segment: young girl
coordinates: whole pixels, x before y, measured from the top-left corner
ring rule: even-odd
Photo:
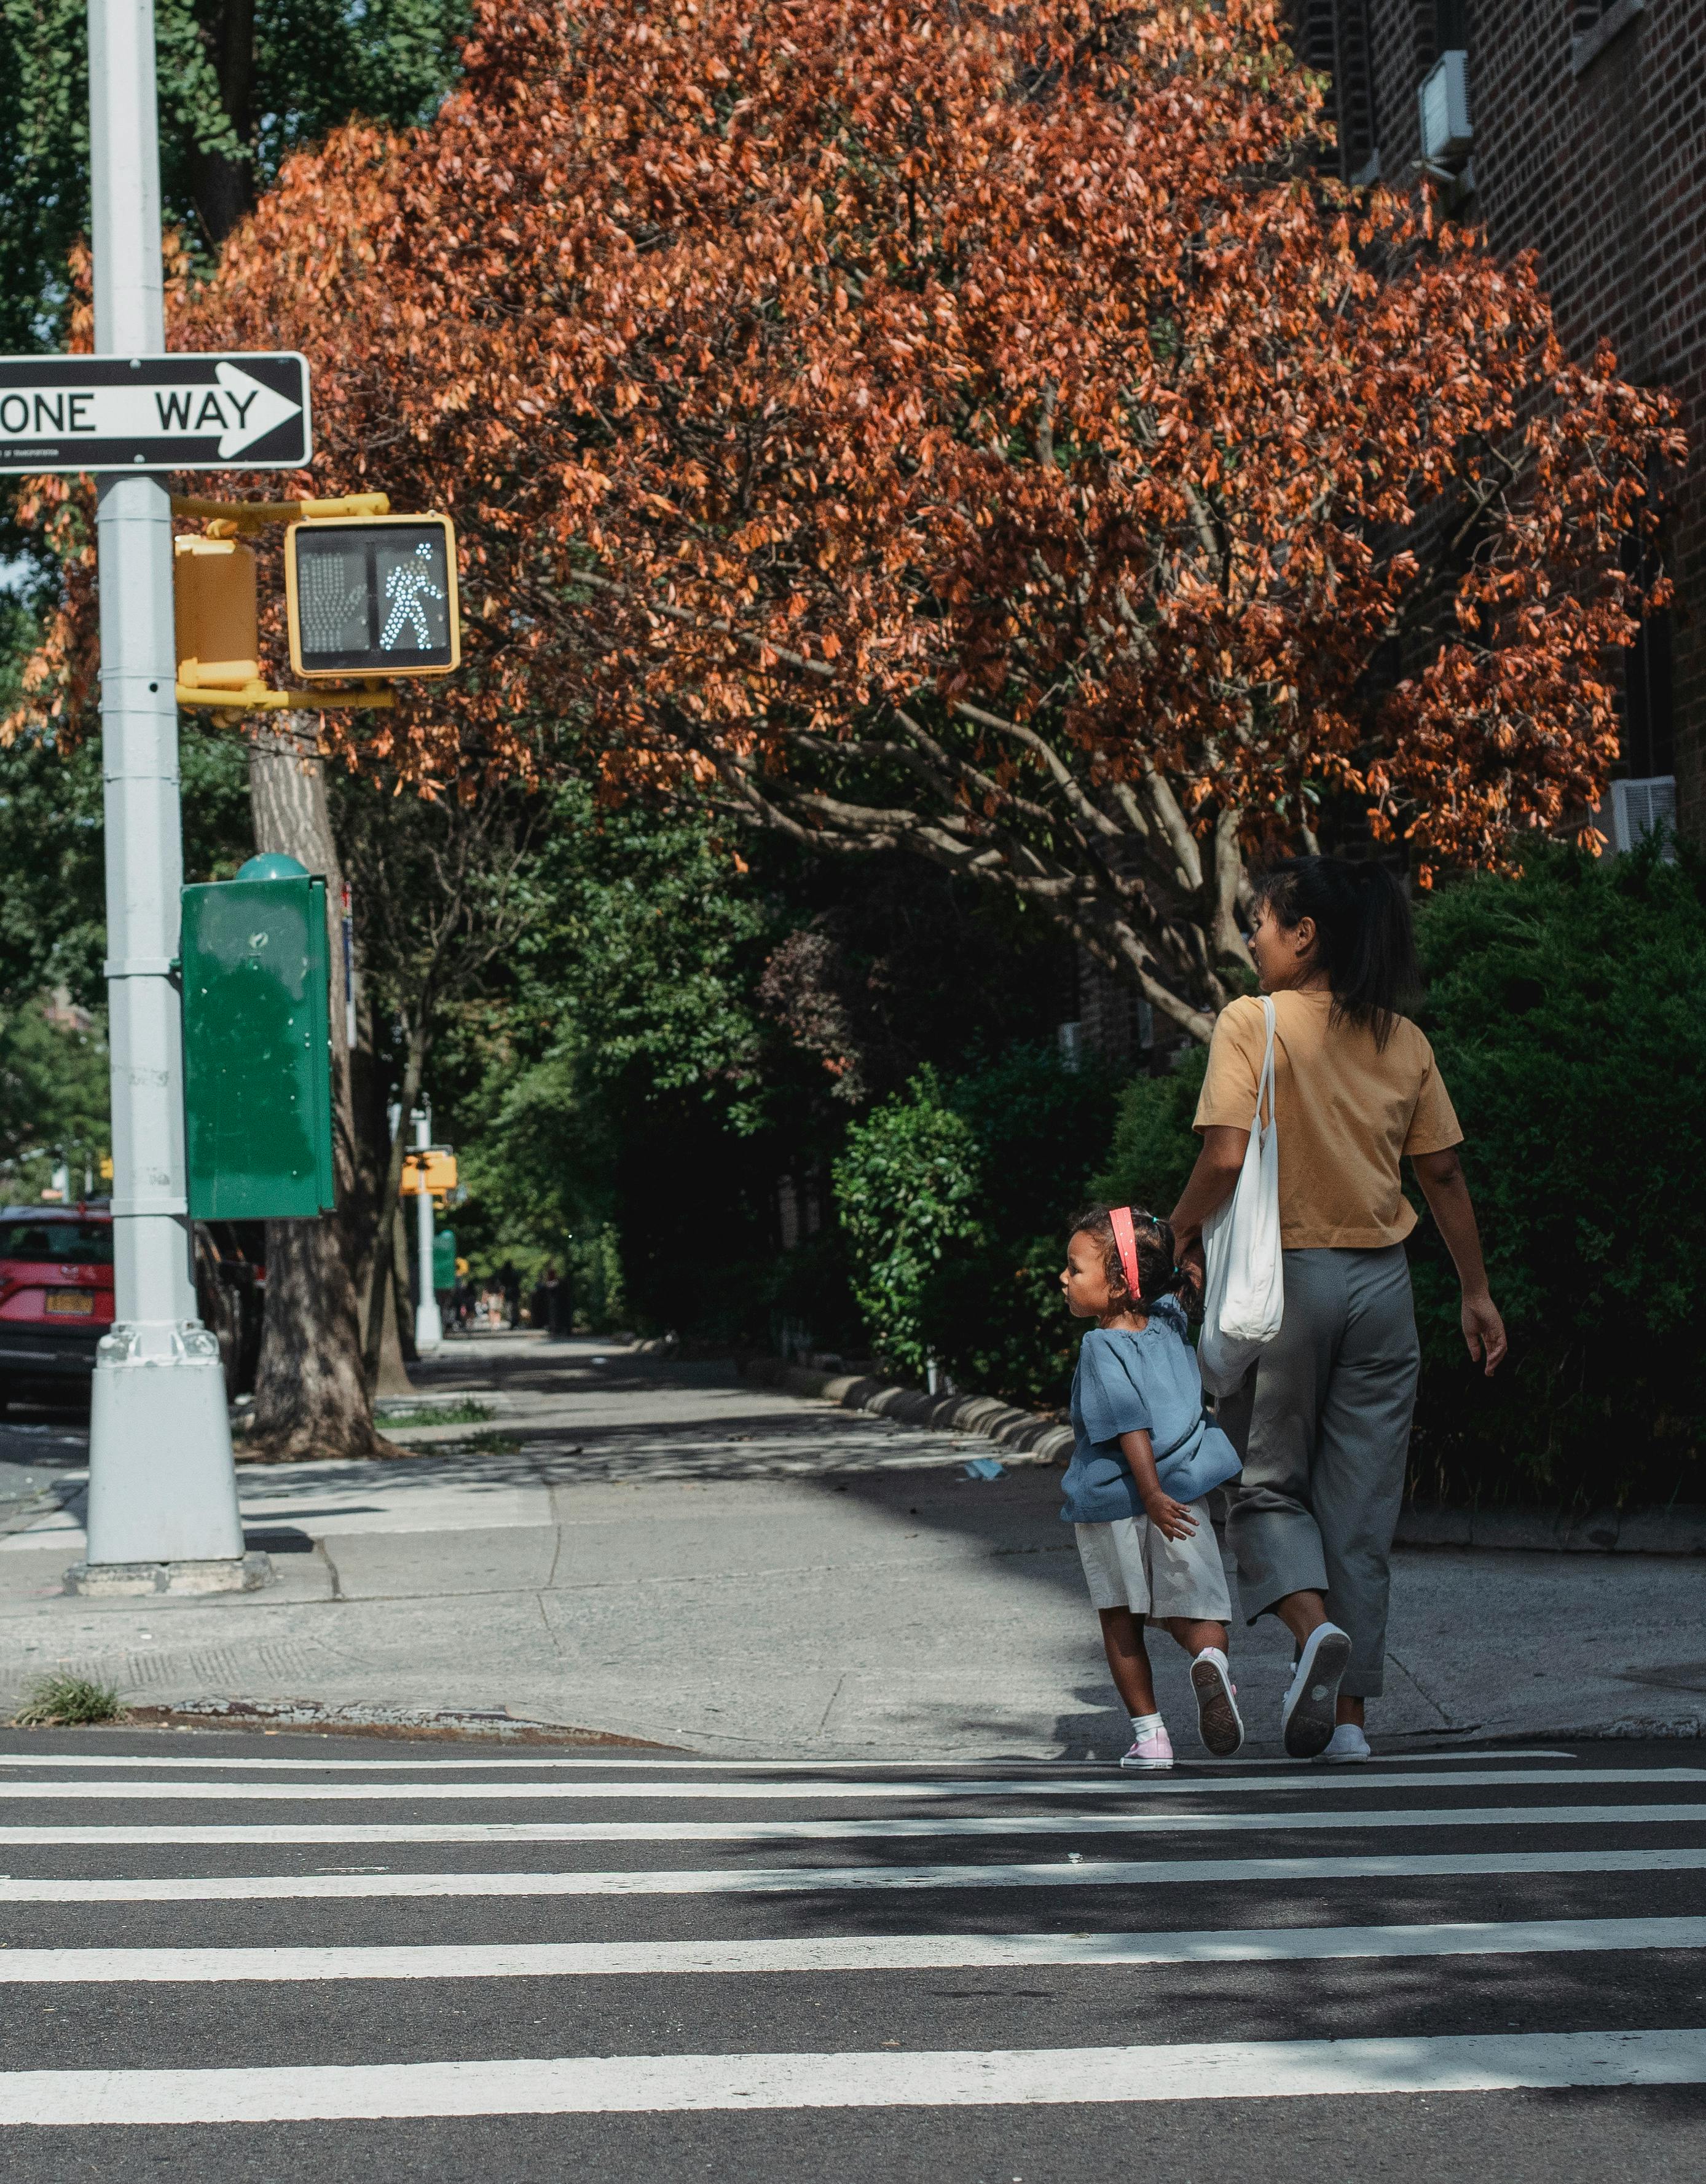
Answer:
[[[1063,1521],[1072,1522],[1114,1682],[1132,1719],[1134,1741],[1120,1763],[1128,1769],[1170,1769],[1174,1752],[1157,1702],[1142,1628],[1146,1617],[1159,1620],[1189,1655],[1202,1741],[1220,1758],[1238,1751],[1244,1737],[1226,1656],[1231,1603],[1205,1495],[1238,1474],[1240,1460],[1224,1433],[1206,1418],[1195,1355],[1184,1340],[1187,1325],[1170,1223],[1136,1207],[1092,1207],[1075,1223],[1061,1281],[1069,1311],[1098,1323],[1084,1338],[1070,1394],[1075,1447],[1064,1481]]]

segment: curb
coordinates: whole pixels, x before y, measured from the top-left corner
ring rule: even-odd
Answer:
[[[1611,1508],[1586,1514],[1543,1510],[1497,1510],[1407,1509],[1400,1514],[1395,1544],[1409,1546],[1556,1552],[1645,1554],[1675,1557],[1706,1555],[1706,1508],[1674,1505],[1620,1512]]]
[[[1044,1466],[1065,1462],[1075,1440],[1070,1429],[1034,1413],[1003,1405],[993,1399],[962,1395],[936,1396],[889,1383],[875,1376],[832,1375],[770,1357],[749,1362],[742,1368],[745,1376],[793,1394],[821,1400],[850,1410],[868,1412],[911,1425],[979,1435],[994,1441],[1031,1462]]]
[[[1585,1515],[1545,1510],[1405,1509],[1399,1516],[1395,1546],[1521,1552],[1644,1554],[1674,1557],[1706,1555],[1706,1507],[1675,1505],[1620,1512],[1609,1508]],[[1040,1465],[1064,1463],[1075,1441],[1071,1429],[1036,1414],[971,1396],[933,1396],[870,1376],[836,1375],[770,1358],[759,1358],[741,1366],[744,1376],[793,1394],[887,1417],[906,1424],[981,1435]]]

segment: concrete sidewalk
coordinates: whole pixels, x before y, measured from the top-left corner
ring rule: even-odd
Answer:
[[[279,1582],[252,1596],[101,1602],[62,1596],[60,1574],[81,1552],[81,1431],[69,1417],[0,1426],[0,1518],[14,1526],[0,1542],[0,1700],[53,1667],[114,1682],[129,1702],[161,1706],[214,1699],[483,1712],[733,1756],[939,1758],[1110,1756],[1125,1743],[1068,1529],[1058,1522],[1059,1471],[1013,1459],[993,1482],[962,1476],[988,1441],[931,1433],[739,1380],[731,1368],[643,1357],[620,1348],[526,1334],[457,1339],[420,1373],[423,1422],[386,1428],[420,1452],[395,1462],[241,1468],[249,1542],[272,1553]],[[1706,1717],[1701,1572],[1689,1563],[1627,1557],[1430,1551],[1399,1553],[1386,1697],[1370,1713],[1381,1741],[1601,1732],[1698,1734]],[[1270,1621],[1234,1635],[1235,1666],[1255,1750],[1273,1749],[1290,1645]],[[1192,1719],[1179,1655],[1164,1638],[1154,1643],[1164,1706],[1179,1730]]]

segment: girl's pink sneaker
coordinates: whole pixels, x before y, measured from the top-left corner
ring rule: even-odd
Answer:
[[[1140,1733],[1120,1762],[1121,1769],[1136,1771],[1160,1771],[1170,1769],[1174,1763],[1174,1754],[1165,1724],[1158,1724]]]

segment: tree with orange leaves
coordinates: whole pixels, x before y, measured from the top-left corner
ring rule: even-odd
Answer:
[[[613,793],[706,782],[744,819],[842,855],[898,846],[1032,901],[1178,1025],[1201,1038],[1248,961],[1238,925],[1247,855],[1270,838],[1309,843],[1320,800],[1349,797],[1420,864],[1490,862],[1598,800],[1617,745],[1610,657],[1632,638],[1653,469],[1680,452],[1665,398],[1564,356],[1531,262],[1506,265],[1386,191],[1356,197],[1312,171],[1318,96],[1283,47],[1272,0],[1027,0],[973,8],[932,0],[478,0],[464,84],[432,125],[400,138],[357,125],[294,161],[175,320],[181,346],[301,346],[314,359],[320,490],[382,486],[398,504],[446,508],[461,527],[470,618],[464,687],[414,699],[350,751],[434,780],[531,770],[539,722],[568,722]]]

